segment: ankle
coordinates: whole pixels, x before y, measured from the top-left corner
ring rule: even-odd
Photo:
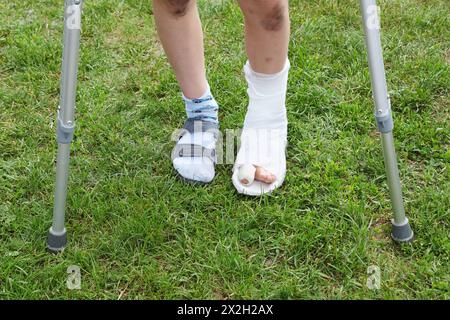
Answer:
[[[194,99],[188,98],[182,93],[182,97],[185,103],[187,118],[191,119],[211,122],[218,123],[218,113],[219,107],[211,92],[209,84],[208,83],[207,88],[203,94],[199,97]]]
[[[265,74],[254,71],[249,61],[245,64],[244,69],[245,76],[249,87],[249,96],[257,98],[264,98],[272,96],[282,95],[286,95],[288,75],[290,67],[290,61],[286,58],[285,64],[282,70],[273,74]]]

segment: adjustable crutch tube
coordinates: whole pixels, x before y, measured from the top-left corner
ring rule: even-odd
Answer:
[[[393,137],[393,120],[391,111],[390,100],[387,89],[384,64],[383,59],[380,35],[380,21],[378,8],[376,4],[376,0],[360,0],[365,36],[374,103],[375,105],[375,117],[378,129],[380,131],[387,179],[394,216],[392,220],[392,238],[398,242],[407,242],[412,240],[413,236],[413,232],[405,215],[403,201],[401,184],[398,169]]]
[[[60,103],[57,114],[57,140],[58,144],[56,176],[53,216],[53,223],[48,233],[47,242],[48,249],[52,252],[58,252],[64,249],[67,243],[67,238],[65,226],[65,214],[69,169],[70,143],[72,142],[75,125],[74,118],[79,50],[80,43],[81,21],[81,14],[82,0],[65,0],[64,27],[64,41],[60,90]]]

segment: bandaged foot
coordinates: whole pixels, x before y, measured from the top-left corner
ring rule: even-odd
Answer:
[[[197,99],[189,99],[183,96],[186,106],[186,110],[188,118],[178,138],[178,140],[172,152],[172,160],[174,168],[183,179],[191,182],[206,183],[211,182],[215,175],[215,170],[216,156],[215,151],[219,125],[217,116],[219,107],[208,88],[204,95]]]
[[[286,174],[286,160],[287,126],[286,105],[285,107],[288,74],[290,66],[288,59],[283,69],[278,73],[270,75],[262,74],[253,71],[248,61],[243,68],[248,85],[249,103],[241,136],[241,145],[233,169],[232,181],[238,192],[246,195],[257,196],[270,192],[282,185]]]

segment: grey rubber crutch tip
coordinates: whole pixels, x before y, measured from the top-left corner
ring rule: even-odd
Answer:
[[[394,241],[401,243],[411,242],[413,240],[414,234],[410,226],[409,222],[407,218],[405,218],[405,221],[401,224],[396,224],[393,219],[392,222],[392,232],[391,236]]]
[[[47,238],[47,250],[53,253],[58,253],[63,251],[66,246],[67,242],[67,233],[65,227],[62,232],[57,233],[52,230],[52,228],[50,228]]]

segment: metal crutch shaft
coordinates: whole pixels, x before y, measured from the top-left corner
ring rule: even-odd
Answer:
[[[383,153],[388,185],[394,216],[392,220],[392,238],[398,242],[404,242],[411,241],[413,237],[413,232],[406,217],[403,203],[402,190],[398,169],[393,137],[393,120],[391,111],[390,100],[387,89],[384,64],[381,44],[379,11],[375,0],[360,0],[361,9],[362,13],[367,51],[375,109],[375,117],[381,136]]]
[[[70,144],[73,139],[73,135],[75,126],[74,119],[79,49],[80,43],[81,21],[81,14],[82,0],[65,0],[64,9],[64,40],[62,66],[60,89],[60,102],[57,114],[57,135],[58,147],[54,202],[53,217],[52,227],[49,229],[47,240],[47,246],[50,251],[57,252],[63,250],[67,243],[67,238],[65,226],[65,214],[69,169]]]

